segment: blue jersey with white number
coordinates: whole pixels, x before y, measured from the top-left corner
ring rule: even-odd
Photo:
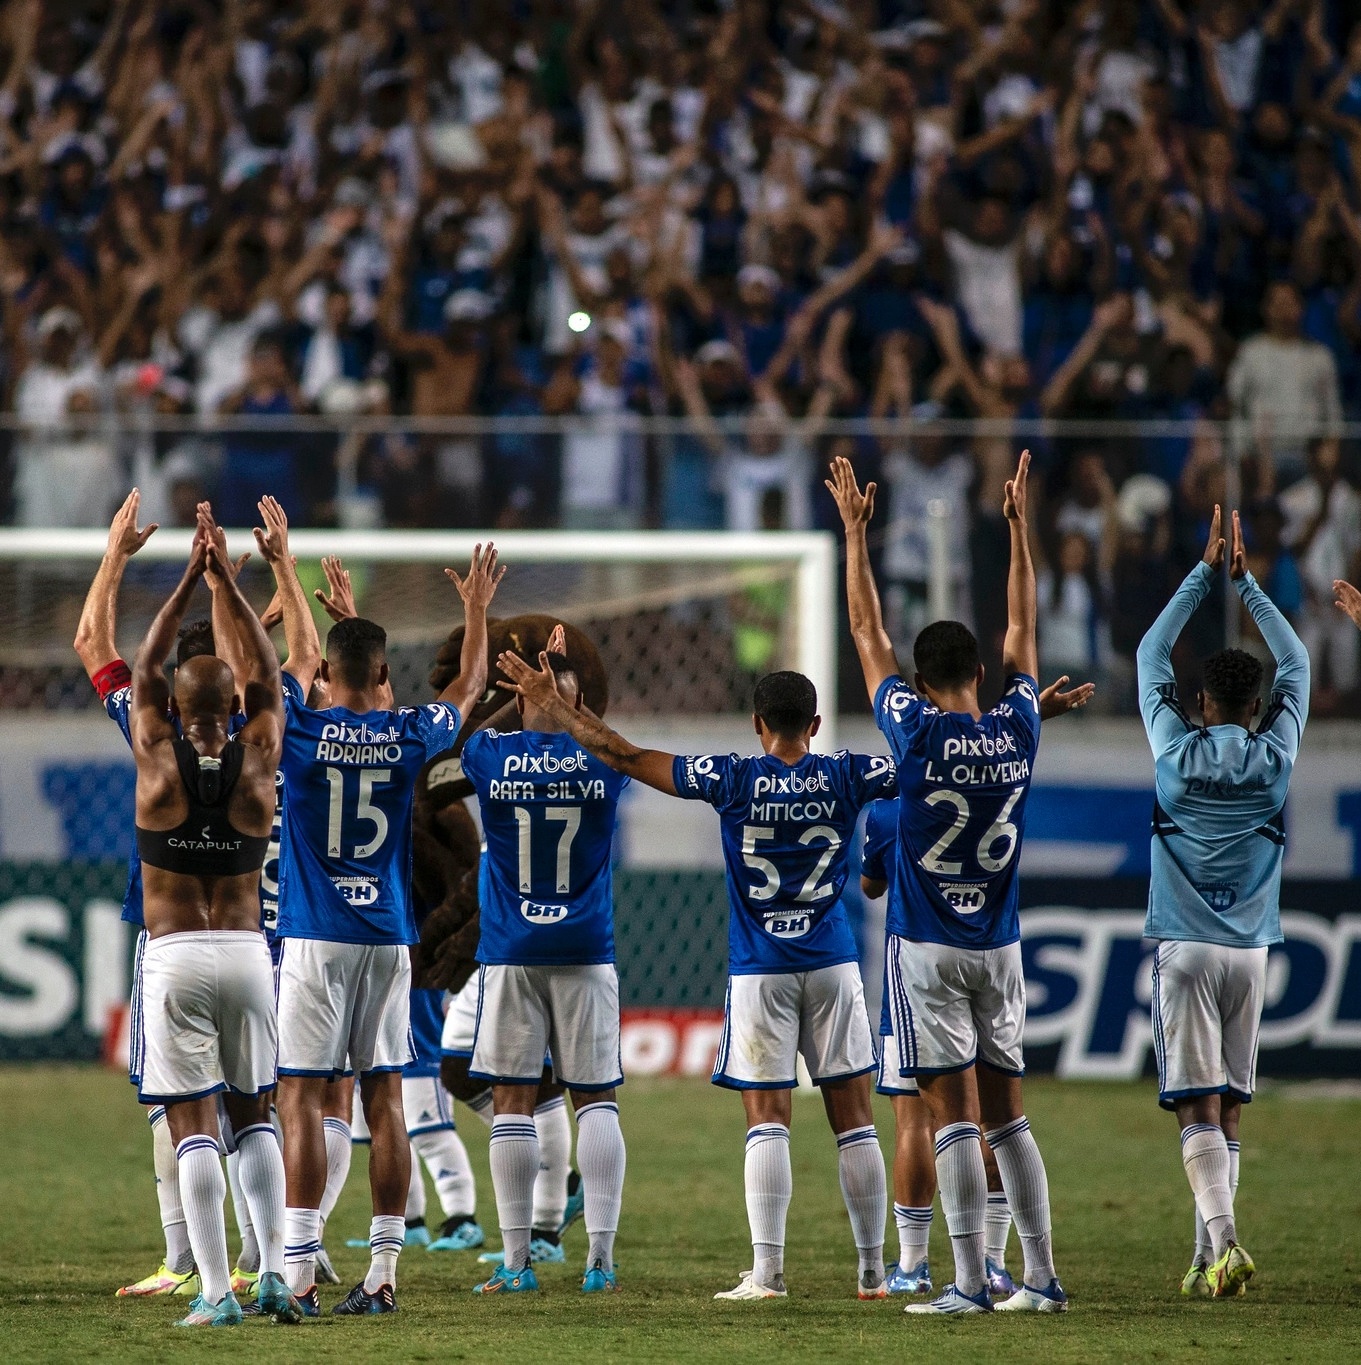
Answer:
[[[840,898],[847,875],[850,847],[860,810],[871,801],[894,794],[897,782],[893,761],[881,756],[853,755],[843,751],[833,755],[808,754],[792,766],[770,755],[676,757],[672,778],[679,796],[707,801],[719,811],[729,902],[729,972],[734,975],[803,972],[856,960],[859,954]]]
[[[144,925],[142,868],[137,842],[133,838],[128,863],[128,879],[122,905],[121,920],[140,927]],[[277,802],[267,859],[261,878],[261,929],[272,943],[277,916],[277,897],[272,896],[266,889],[271,867],[277,865],[280,807]],[[126,685],[109,693],[104,702],[106,712],[119,728],[131,748],[130,720],[131,686]],[[239,713],[229,719],[228,736],[234,736],[245,725],[245,716]],[[282,801],[281,788],[276,779],[276,788]]]
[[[412,855],[411,817],[417,777],[429,758],[451,747],[462,722],[456,709],[444,703],[359,714],[340,707],[311,711],[296,680],[284,674],[286,723],[281,764],[285,794],[278,884],[280,937],[360,944],[412,944],[417,938],[410,886]]]
[[[614,962],[611,856],[619,798],[630,780],[585,751],[566,733],[481,731],[471,735],[462,752],[463,771],[479,798],[486,847],[479,873],[481,935],[476,960],[486,964],[541,965],[582,965]]]
[[[1040,733],[1038,683],[1024,674],[1014,674],[1005,679],[1003,700],[977,720],[965,713],[943,712],[922,698],[897,675],[886,679],[875,696],[875,717],[898,763],[900,802],[898,837],[886,923],[890,932],[908,939],[982,950],[1019,941],[1018,869],[1026,805]]]
[[[416,1077],[438,1076],[442,1059],[441,1044],[444,1020],[444,991],[439,989],[413,988],[410,993],[410,1030],[414,1060],[404,1068],[404,1075]]]

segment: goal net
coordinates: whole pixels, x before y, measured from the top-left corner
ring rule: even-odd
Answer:
[[[751,690],[757,676],[777,668],[797,668],[816,683],[824,724],[817,747],[835,748],[837,556],[834,540],[823,533],[507,533],[494,536],[507,571],[492,608],[496,619],[540,612],[578,627],[598,646],[608,682],[610,716],[632,739],[692,753],[749,749]],[[4,796],[0,803],[0,910],[45,896],[66,910],[61,951],[81,992],[94,994],[71,1024],[88,1043],[100,1009],[125,986],[116,921],[132,834],[133,767],[123,738],[104,716],[72,647],[82,602],[106,544],[103,531],[0,529],[0,719]],[[723,997],[727,913],[717,832],[709,809],[631,788],[621,814],[616,886],[622,1002],[636,1011],[707,1011],[693,1046],[684,1044],[685,1028],[637,1033],[647,1044],[703,1057]],[[386,628],[396,696],[403,705],[429,700],[434,657],[463,618],[461,604],[442,568],[465,569],[478,537],[475,533],[297,530],[289,538],[305,588],[324,587],[320,557],[339,554],[351,573],[358,611]],[[164,527],[129,564],[119,595],[117,646],[127,660],[184,568],[192,532]],[[249,600],[262,610],[273,593],[272,577],[256,553],[240,578]],[[248,530],[227,531],[233,555],[256,548]],[[208,614],[208,591],[199,589],[189,617]],[[317,605],[322,635],[330,623]]]

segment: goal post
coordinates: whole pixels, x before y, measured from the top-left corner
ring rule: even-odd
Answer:
[[[682,611],[688,601],[716,599],[773,581],[789,585],[788,601],[780,606],[787,641],[781,661],[807,675],[816,685],[823,722],[816,746],[825,751],[836,748],[838,552],[834,537],[828,532],[453,531],[296,529],[289,533],[290,550],[302,564],[337,554],[350,566],[465,565],[475,545],[492,538],[511,573],[496,605],[501,616],[519,610],[560,611],[571,620],[574,606],[590,620],[639,610]],[[51,661],[60,652],[69,655],[69,633],[51,601],[59,586],[69,600],[104,552],[108,535],[101,529],[0,528],[0,572],[4,572],[0,618],[49,617],[54,623],[45,631],[39,618],[28,631],[0,630],[0,666],[24,652]],[[134,564],[184,563],[193,538],[190,528],[162,528],[138,552]],[[559,567],[594,566],[605,574],[576,584],[575,593],[555,602],[555,584],[566,580]],[[255,546],[250,529],[226,531],[233,554]],[[515,589],[516,566],[536,566],[532,595]],[[403,592],[419,595],[420,585],[407,579]],[[391,630],[394,623],[375,607],[374,616]]]

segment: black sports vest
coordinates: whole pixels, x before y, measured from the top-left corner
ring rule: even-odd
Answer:
[[[181,737],[172,741],[181,779],[188,797],[189,813],[180,826],[167,831],[153,831],[137,826],[137,846],[143,864],[189,876],[233,876],[262,869],[270,837],[243,835],[231,825],[228,814],[230,798],[240,774],[244,756],[238,743],[228,742],[217,760],[199,755],[190,741]]]

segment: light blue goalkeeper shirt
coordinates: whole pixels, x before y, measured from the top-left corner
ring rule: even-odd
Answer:
[[[1214,572],[1203,562],[1194,568],[1142,641],[1137,655],[1141,712],[1154,755],[1156,798],[1153,827],[1149,905],[1144,932],[1149,939],[1197,941],[1236,947],[1256,947],[1281,942],[1279,891],[1285,840],[1283,809],[1308,710],[1310,671],[1307,652],[1293,629],[1249,573],[1234,584],[1278,663],[1270,704],[1255,733],[1234,725],[1195,727],[1177,699],[1170,652],[1186,623],[1210,590]]]

